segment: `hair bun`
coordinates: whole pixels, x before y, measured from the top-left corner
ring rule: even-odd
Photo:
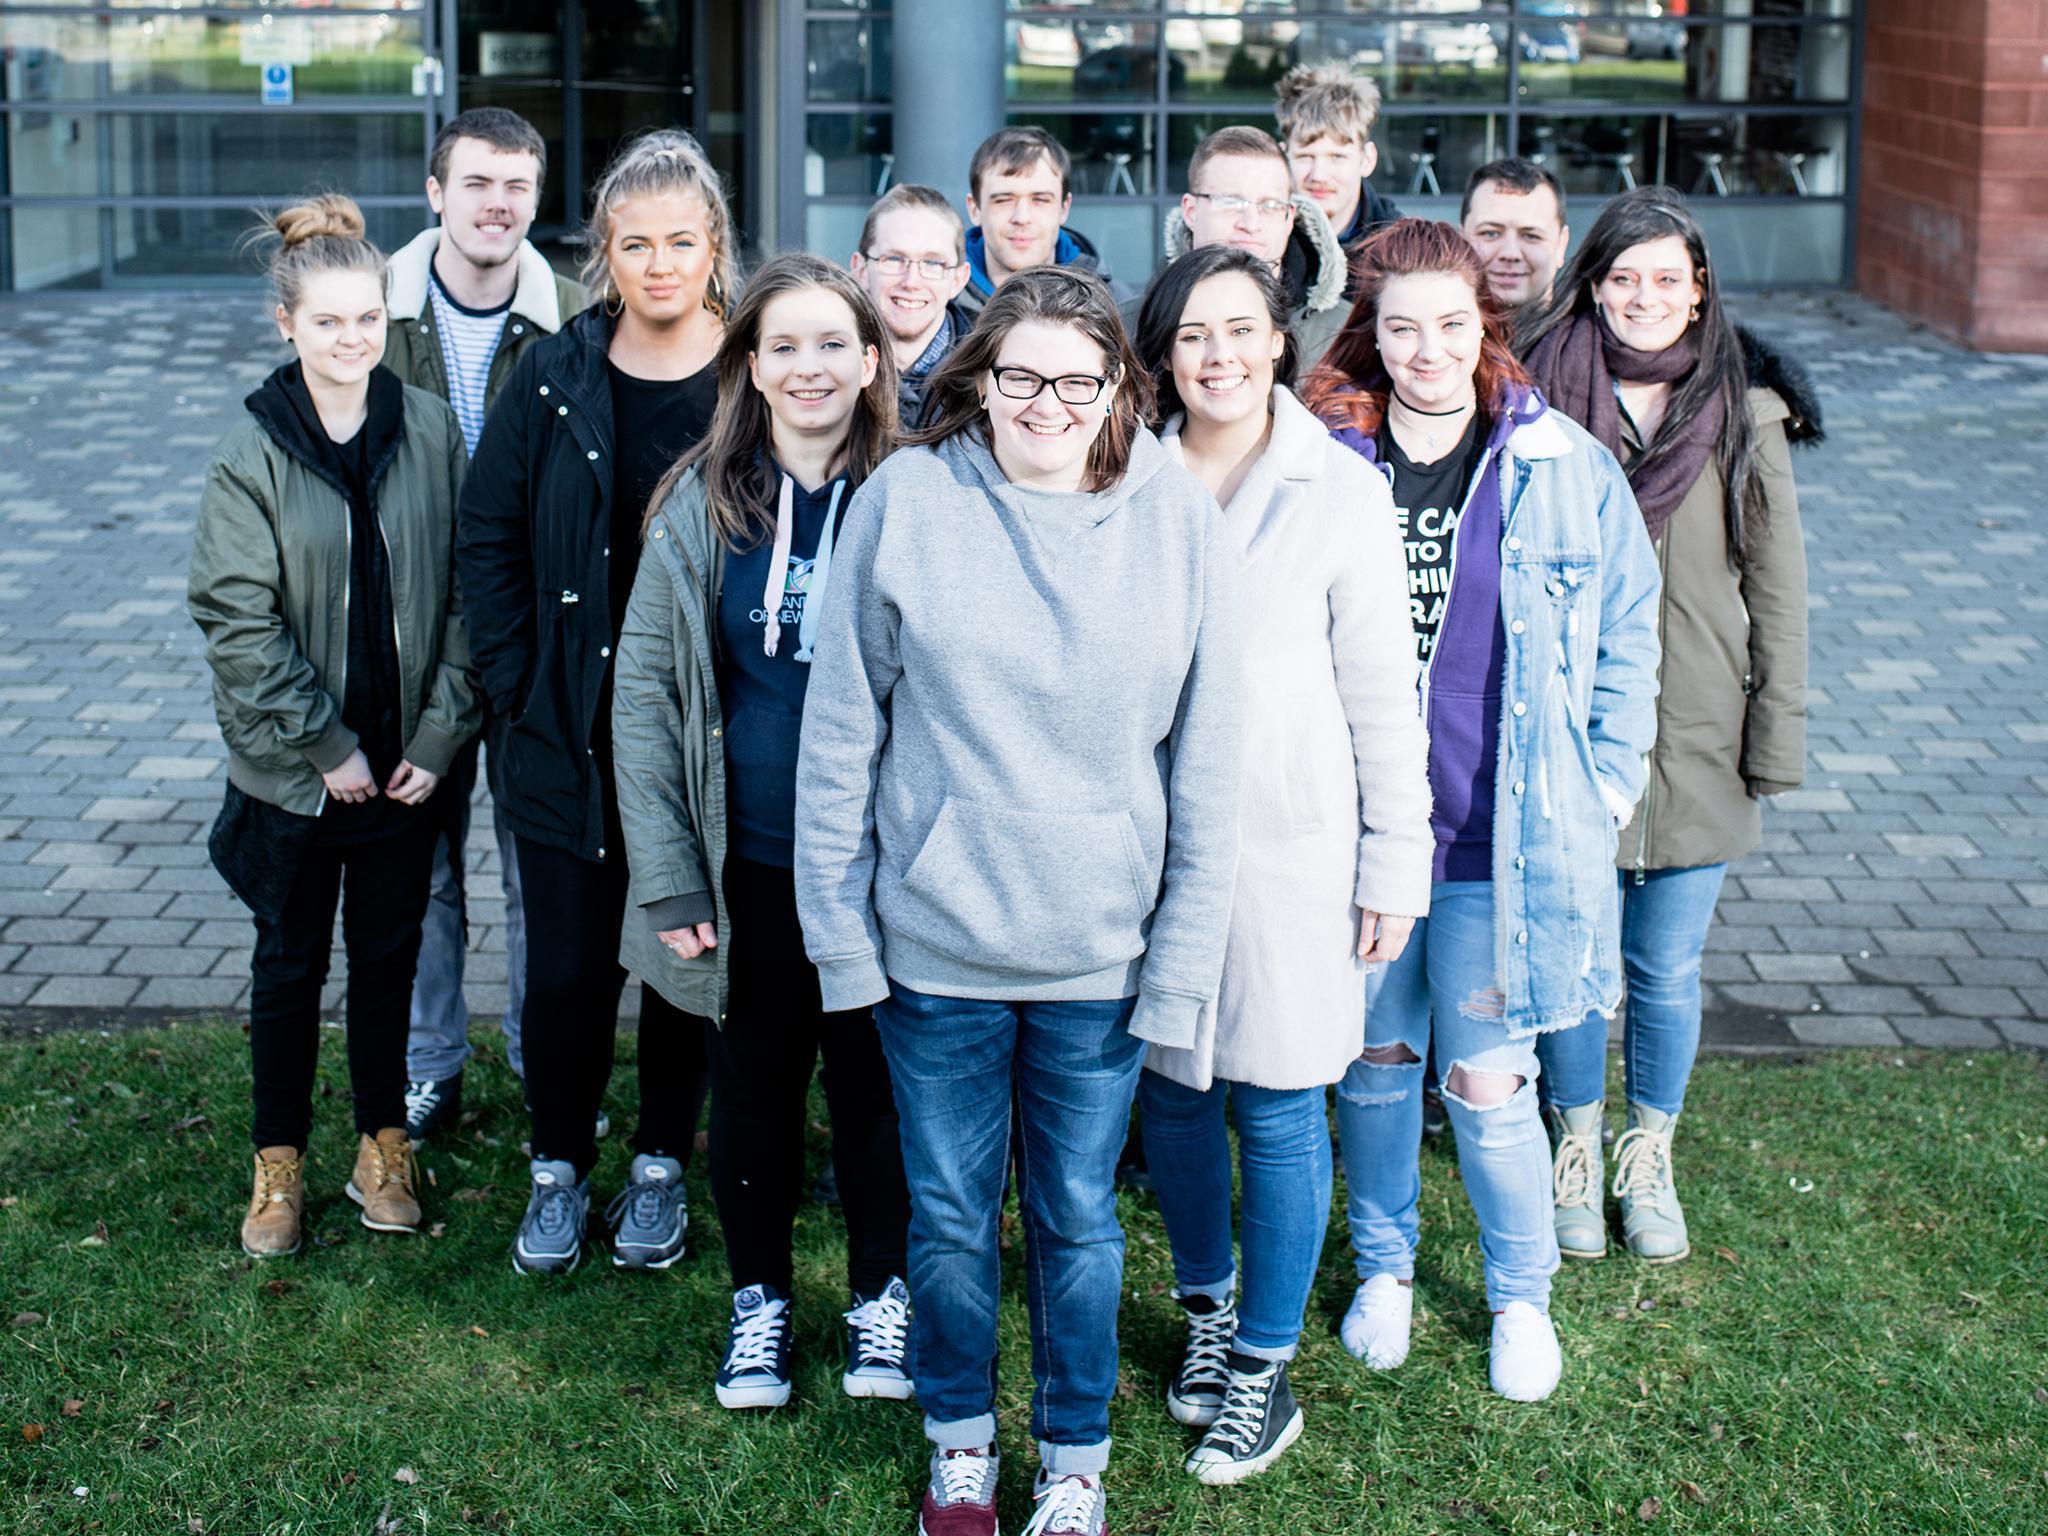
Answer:
[[[272,226],[287,251],[321,237],[360,240],[366,238],[366,225],[363,215],[353,200],[339,193],[327,193],[284,209],[273,217]]]

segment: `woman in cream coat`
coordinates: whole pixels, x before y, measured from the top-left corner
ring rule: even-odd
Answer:
[[[1241,566],[1246,680],[1241,850],[1218,1005],[1205,1013],[1192,1049],[1151,1048],[1139,1091],[1146,1150],[1169,1235],[1189,1342],[1167,1402],[1173,1418],[1207,1430],[1186,1468],[1204,1483],[1232,1483],[1266,1468],[1299,1436],[1303,1419],[1287,1381],[1326,1227],[1333,1172],[1324,1094],[1362,1050],[1367,967],[1395,959],[1429,900],[1431,852],[1426,738],[1417,708],[1415,656],[1399,531],[1386,481],[1334,440],[1288,388],[1295,364],[1283,289],[1263,261],[1229,246],[1210,246],[1182,256],[1155,280],[1139,319],[1136,349],[1158,383],[1166,444],[1216,495]],[[1226,1098],[1239,1131],[1243,1199],[1243,1287],[1234,1265]]]

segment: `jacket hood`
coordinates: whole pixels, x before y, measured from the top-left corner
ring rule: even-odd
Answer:
[[[274,370],[243,402],[253,417],[280,449],[328,482],[347,500],[349,491],[336,444],[326,435],[303,379],[301,364],[295,359]],[[379,365],[370,375],[366,419],[362,430],[368,434],[372,492],[395,455],[404,432],[404,384],[387,369]]]
[[[388,280],[387,313],[392,320],[405,321],[418,320],[427,309],[431,266],[443,233],[437,225],[420,233],[391,256],[387,263]],[[511,307],[515,314],[549,334],[559,330],[563,322],[553,269],[530,241],[522,241],[516,257],[518,276]]]
[[[1063,226],[1059,232],[1054,249],[1052,264],[1094,273],[1107,284],[1112,281],[1112,275],[1093,243],[1079,231]],[[977,310],[993,292],[993,285],[987,274],[984,232],[977,226],[967,229],[965,240],[966,257],[971,271],[971,281],[958,299]]]
[[[1291,200],[1297,213],[1281,263],[1281,273],[1287,285],[1291,304],[1309,314],[1326,312],[1342,301],[1348,276],[1348,258],[1322,210],[1304,194],[1294,193]],[[1192,248],[1191,235],[1179,205],[1170,208],[1164,220],[1164,251],[1169,264]]]
[[[989,494],[1015,508],[1017,494],[980,432],[972,429],[954,434],[930,449],[957,479],[977,483]],[[1115,486],[1096,494],[1094,523],[1099,525],[1118,513],[1137,491],[1176,462],[1152,432],[1141,426],[1136,429],[1127,470]]]
[[[1772,390],[1783,402],[1791,415],[1784,425],[1788,441],[1793,444],[1818,444],[1825,440],[1821,402],[1811,374],[1803,364],[1787,356],[1755,332],[1738,324],[1735,329],[1743,350],[1750,386]]]
[[[1403,217],[1402,212],[1394,202],[1377,191],[1369,180],[1362,180],[1360,200],[1349,225],[1339,236],[1341,242],[1348,248],[1354,247],[1379,229]]]
[[[1328,428],[1286,385],[1275,384],[1270,392],[1272,431],[1260,461],[1271,464],[1277,479],[1315,482],[1323,474],[1323,453],[1332,436]],[[1163,446],[1179,461],[1184,463],[1179,443],[1186,419],[1185,411],[1177,412],[1162,425],[1158,435]]]

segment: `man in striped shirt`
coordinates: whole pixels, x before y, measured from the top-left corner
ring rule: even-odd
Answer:
[[[406,382],[441,394],[455,410],[469,451],[474,454],[487,412],[524,350],[557,330],[589,302],[582,286],[556,274],[528,239],[545,170],[546,144],[531,124],[506,108],[483,107],[459,114],[440,130],[432,149],[426,195],[439,220],[390,259],[386,366]],[[474,742],[458,758],[451,776],[448,830],[437,857],[413,994],[408,1061],[408,1129],[418,1140],[460,1115],[462,1074],[469,1054],[467,1005],[463,993],[466,921],[462,856],[479,756]],[[520,1029],[525,970],[525,943],[513,842],[501,829],[497,838],[504,884],[508,1004],[504,1019],[508,1060],[516,1073],[522,1068]]]

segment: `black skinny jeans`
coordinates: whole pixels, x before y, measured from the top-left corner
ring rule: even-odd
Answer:
[[[626,910],[629,876],[624,859],[593,862],[520,836],[517,841],[522,905],[528,933],[525,1013],[522,1021],[525,1080],[533,1118],[532,1152],[535,1159],[568,1161],[583,1178],[597,1160],[593,1127],[613,1068],[618,1006],[626,974],[618,960],[622,921],[645,922],[642,912]],[[688,1166],[706,1082],[704,1021],[680,1011],[643,983],[639,1027],[639,1120],[632,1147],[639,1153],[671,1157]]]
[[[346,1038],[356,1128],[363,1135],[405,1125],[406,1050],[411,996],[439,822],[425,813],[416,813],[419,825],[369,842],[308,846],[278,922],[257,919],[250,1006],[254,1112],[251,1137],[256,1147],[285,1146],[305,1150],[311,1130],[313,1089],[320,1039],[320,998],[329,970],[336,905],[339,898],[347,963]]]
[[[713,1085],[710,1142],[712,1188],[728,1249],[733,1289],[763,1282],[788,1295],[793,1285],[792,1230],[802,1193],[808,1088],[820,1052],[832,1137],[832,1153],[847,1230],[849,1287],[871,1297],[904,1271],[909,1209],[897,1115],[888,1070],[870,1010],[824,1013],[816,970],[805,955],[790,870],[727,857],[725,883],[730,939],[728,1021],[709,1036]]]

